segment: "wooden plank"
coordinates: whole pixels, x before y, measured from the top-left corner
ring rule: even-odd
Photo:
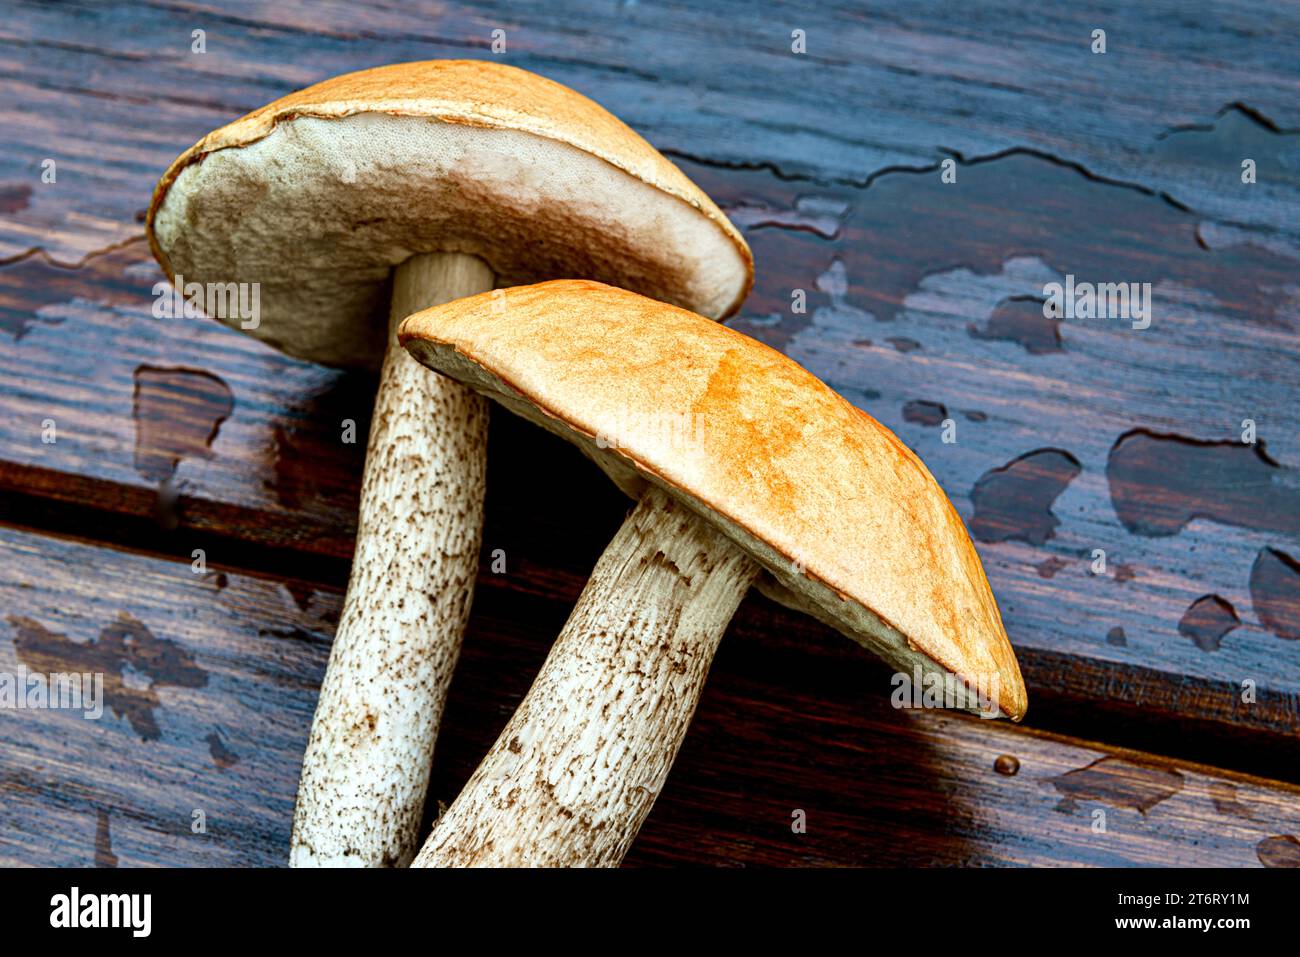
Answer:
[[[628,862],[640,866],[692,861],[746,865],[841,864],[1188,864],[1295,866],[1300,789],[947,713],[896,711],[877,687],[877,667],[862,650],[841,639],[813,654],[763,624],[738,624],[725,640],[684,751]],[[212,569],[200,575],[183,563],[6,530],[0,532],[0,673],[104,672],[107,707],[98,721],[68,710],[0,710],[0,861],[8,865],[280,865],[285,859],[297,772],[340,598],[336,590]],[[528,685],[567,609],[565,602],[484,582],[504,595],[474,616],[434,769],[433,801],[452,799]],[[207,833],[193,833],[194,811],[203,811]],[[800,810],[807,831],[791,829]]]
[[[140,216],[159,171],[202,133],[292,88],[373,63],[438,56],[486,56],[491,29],[507,29],[506,61],[542,72],[598,98],[671,154],[744,228],[757,254],[759,284],[736,325],[803,362],[917,448],[972,528],[1031,687],[1030,723],[1300,781],[1300,546],[1296,528],[1298,252],[1299,69],[1287,42],[1297,27],[1295,9],[1221,3],[1212,18],[1188,18],[1179,3],[1151,3],[1095,14],[983,0],[971,16],[954,19],[942,4],[822,5],[782,20],[727,3],[696,11],[645,5],[573,8],[542,3],[372,7],[333,3],[82,7],[18,3],[0,32],[0,519],[185,555],[202,546],[217,560],[341,585],[353,543],[355,496],[374,380],[293,362],[212,323],[152,319],[152,285],[160,278],[140,240]],[[498,414],[493,430],[485,553],[504,548],[512,573],[497,579],[484,565],[478,614],[501,620],[538,595],[571,600],[625,507],[601,476],[560,444]],[[1152,282],[1155,314],[1145,331],[1111,320],[1046,320],[1039,303],[1044,284],[1072,274],[1082,281]],[[794,615],[751,601],[736,628],[767,627],[814,656],[830,635]],[[788,52],[792,28],[808,31],[809,55]],[[1104,56],[1087,50],[1095,26],[1109,33]],[[1242,158],[1257,160],[1259,182],[1241,183]],[[1255,420],[1260,444],[1241,444],[1242,420]],[[191,53],[191,30],[207,30],[207,53]],[[943,158],[959,158],[954,184],[940,179]],[[45,158],[57,161],[58,182],[40,180]],[[807,292],[807,311],[791,311],[794,289]],[[344,419],[356,422],[356,445],[342,441]],[[1093,574],[1094,549],[1106,551],[1106,572]],[[944,420],[956,423],[956,443],[943,442]]]
[[[101,673],[103,683],[102,716],[96,721],[75,710],[1,710],[0,857],[7,865],[191,865],[222,866],[272,863],[285,855],[299,764],[330,642],[320,631],[338,614],[339,596],[297,581],[268,582],[212,569],[196,575],[190,566],[5,530],[0,536],[1,673],[11,674]]]
[[[773,266],[737,327],[786,351],[896,432],[922,456],[971,529],[1018,651],[1067,656],[1121,677],[1098,696],[1143,705],[1143,668],[1166,675],[1165,703],[1199,685],[1177,708],[1190,715],[1293,736],[1300,727],[1300,659],[1293,638],[1300,613],[1300,528],[1294,469],[1300,461],[1300,424],[1292,397],[1300,376],[1295,301],[1277,294],[1295,273],[1295,260],[1247,245],[1205,250],[1197,242],[1198,218],[1146,194],[1095,183],[1078,172],[1028,154],[958,168],[959,191],[930,173],[884,175],[862,194],[787,185],[783,196],[761,172],[701,178],[735,208],[771,210],[769,221],[809,208],[838,210],[832,241],[804,231],[801,256],[784,228],[752,233],[760,260]],[[1153,322],[1141,331],[1120,320],[1045,319],[1042,290],[1068,273],[1090,283],[1130,277],[1153,284]],[[1071,678],[1029,655],[1029,670],[1063,693]],[[979,225],[988,210],[1023,203],[1018,215],[991,232]],[[790,313],[791,289],[807,290],[807,314]],[[1246,681],[1268,692],[1250,705],[1241,700]],[[1253,420],[1258,444],[1242,444],[1242,424]],[[808,266],[826,264],[810,282]]]
[[[1083,164],[1099,176],[1137,183],[1234,222],[1294,233],[1295,166],[1284,183],[1277,163],[1251,203],[1224,194],[1221,173],[1167,161],[1162,133],[1212,121],[1221,108],[1242,101],[1280,128],[1300,129],[1300,83],[1289,38],[1300,32],[1300,13],[1293,6],[1224,2],[1204,16],[1190,16],[1177,0],[1130,5],[1100,12],[1062,7],[1027,10],[1014,0],[983,0],[969,16],[955,16],[941,0],[883,4],[838,3],[761,15],[737,0],[689,9],[657,4],[572,5],[494,0],[482,3],[418,3],[377,8],[337,2],[217,4],[176,2],[110,7],[18,3],[0,28],[1,180],[34,185],[22,215],[0,224],[0,259],[40,245],[66,263],[127,238],[158,174],[177,153],[212,128],[277,96],[330,75],[393,61],[489,55],[493,29],[505,30],[505,62],[536,70],[598,98],[660,147],[729,164],[754,164],[824,181],[860,183],[884,168],[933,164],[946,150],[977,157],[1024,145]],[[66,174],[54,190],[36,181],[44,158],[55,158]],[[1107,29],[1107,53],[1091,53],[1093,29]],[[807,33],[807,54],[790,52],[794,28]],[[195,29],[205,30],[205,53],[192,52]]]
[[[764,272],[738,327],[785,350],[894,430],[920,453],[972,528],[1013,638],[1039,691],[1129,704],[1293,739],[1300,728],[1300,657],[1292,640],[1300,616],[1293,468],[1300,459],[1294,390],[1300,359],[1288,307],[1268,295],[1289,282],[1291,260],[1250,247],[1204,250],[1195,243],[1195,218],[1145,194],[1105,186],[1034,156],[960,168],[963,192],[924,174],[893,173],[864,190],[802,189],[764,173],[688,167],[747,226]],[[181,524],[177,547],[194,531],[345,558],[350,555],[357,487],[374,380],[293,362],[212,322],[153,319],[147,290],[159,277],[138,242],[63,271],[31,257],[0,272],[22,335],[0,358],[0,484],[11,490]],[[1126,261],[1147,261],[1139,276],[1159,276],[1152,327],[1143,331],[1109,320],[1047,322],[1033,297],[1067,269],[1092,278],[1120,274]],[[517,498],[536,483],[559,495],[581,480],[576,515],[604,488],[595,471],[535,473],[532,456],[559,453],[498,417],[493,463],[492,530],[517,522]],[[609,532],[556,509],[549,535],[582,539],[584,557],[596,554]],[[1015,195],[1033,198],[1029,211],[987,238],[976,227],[978,216]],[[1055,216],[1085,217],[1100,212],[1097,227],[1060,233]],[[1256,420],[1260,445],[1236,442],[1245,418]],[[790,313],[791,289],[807,290],[807,313]],[[592,564],[546,556],[576,577]],[[1039,480],[1021,481],[1016,471],[1046,462]],[[1063,655],[1088,664],[1079,671],[1050,664]],[[1240,491],[1217,507],[1206,499],[1229,487]],[[1247,679],[1258,688],[1253,704],[1240,700]],[[1106,572],[1094,574],[1095,549],[1106,552]],[[1199,622],[1205,608],[1223,609],[1220,621]],[[944,420],[955,422],[957,442],[944,442]],[[41,442],[47,421],[55,423],[57,442]],[[342,442],[347,421],[356,422],[354,445]],[[1200,477],[1206,489],[1170,476]]]
[[[360,474],[375,389],[374,376],[343,374],[286,359],[271,349],[206,319],[154,319],[151,289],[162,277],[141,236],[71,269],[54,265],[38,252],[0,269],[0,317],[14,344],[0,353],[0,392],[5,412],[0,430],[0,484],[66,502],[81,502],[200,531],[213,531],[270,545],[345,557],[351,553]]]

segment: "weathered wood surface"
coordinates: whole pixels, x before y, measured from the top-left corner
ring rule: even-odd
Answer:
[[[119,864],[236,865],[286,862],[298,772],[341,598],[302,581],[267,581],[209,568],[201,575],[185,564],[4,530],[0,535],[1,673],[10,674],[104,673],[103,717],[93,721],[74,710],[0,710],[4,755],[0,772],[0,854],[6,864],[89,866],[111,855]],[[193,833],[198,820],[207,832]]]
[[[41,157],[63,158],[78,190],[46,191],[34,184],[26,217],[0,230],[0,257],[38,246],[67,262],[132,236],[132,222],[163,165],[205,132],[270,99],[333,74],[399,60],[489,55],[493,29],[505,30],[505,60],[553,77],[597,98],[662,148],[727,164],[756,165],[788,175],[861,184],[886,167],[932,165],[949,150],[976,157],[1023,145],[1081,163],[1100,176],[1136,183],[1230,219],[1294,230],[1284,203],[1262,201],[1248,212],[1222,193],[1224,178],[1212,169],[1164,161],[1158,152],[1164,133],[1210,122],[1228,103],[1243,102],[1283,129],[1300,129],[1300,100],[1292,39],[1300,29],[1300,11],[1290,4],[1152,2],[1138,5],[1024,5],[1014,0],[987,0],[965,9],[938,0],[866,6],[849,0],[812,7],[758,9],[737,0],[700,6],[491,0],[477,4],[415,2],[381,8],[340,2],[206,3],[180,2],[69,8],[19,0],[0,28],[0,88],[5,91],[0,179],[31,185]],[[1291,165],[1289,186],[1267,186],[1259,192],[1293,202],[1296,171]],[[1091,32],[1107,29],[1107,54],[1091,54]],[[790,54],[793,29],[807,32],[807,55]],[[206,53],[191,52],[194,29],[206,31]]]
[[[758,283],[735,327],[786,350],[918,450],[972,529],[1027,677],[1031,725],[1300,782],[1300,434],[1296,401],[1300,316],[1300,74],[1292,44],[1300,16],[1291,6],[1146,4],[1088,12],[985,2],[974,8],[915,3],[869,12],[854,4],[768,12],[724,4],[693,11],[649,5],[203,5],[68,7],[15,3],[0,32],[0,519],[184,556],[203,546],[211,561],[343,585],[375,380],[291,361],[212,322],[153,319],[151,286],[161,278],[143,245],[140,215],[165,164],[206,131],[282,93],[334,73],[393,60],[488,55],[491,30],[506,29],[505,61],[544,73],[600,100],[680,162],[745,231],[757,257]],[[505,549],[509,574],[495,577],[484,562],[472,628],[550,639],[564,619],[511,621],[528,601],[570,603],[627,507],[602,476],[559,443],[498,415],[493,424],[484,550]],[[1116,320],[1044,319],[1042,287],[1069,274],[1081,281],[1151,282],[1154,313],[1148,330]],[[735,628],[777,631],[813,661],[832,635],[791,613],[747,600]],[[788,691],[785,659],[752,676],[757,711]],[[742,802],[701,803],[680,825],[750,813]],[[865,669],[862,705],[888,694],[887,673]],[[790,30],[807,30],[809,54],[790,54]],[[1089,52],[1092,28],[1107,29],[1108,53]],[[1242,420],[1256,421],[1260,445],[1240,443]],[[1259,182],[1241,184],[1241,159],[1256,159]],[[940,181],[943,158],[958,158],[955,184]],[[189,52],[193,29],[206,30],[207,53]],[[749,753],[729,763],[747,788]],[[500,725],[469,735],[485,751]],[[40,181],[45,158],[57,162],[57,183]],[[807,312],[791,312],[794,289],[807,292]],[[1106,573],[1092,573],[1094,548],[1106,551]],[[956,423],[956,443],[942,441],[944,419]],[[57,442],[42,443],[45,420],[54,420]],[[362,439],[344,443],[345,419]],[[821,707],[813,685],[803,710]]]
[[[724,865],[1189,864],[1286,867],[1300,860],[1300,788],[935,711],[896,711],[873,688],[877,665],[843,639],[807,654],[802,642],[766,625],[770,604],[753,594],[724,641],[684,748],[629,857],[631,864],[654,865],[692,861]],[[316,695],[342,599],[339,590],[209,568],[197,575],[190,564],[0,529],[0,673],[104,671],[106,707],[97,721],[68,710],[0,711],[0,865],[281,865],[287,859],[293,798]],[[562,623],[569,605],[546,595],[527,595],[498,586],[485,614],[475,615],[453,686],[433,775],[431,804],[450,802],[519,702],[547,650],[547,629]],[[195,811],[202,811],[206,833],[194,833]]]

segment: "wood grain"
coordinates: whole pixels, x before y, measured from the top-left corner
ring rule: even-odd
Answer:
[[[128,7],[59,8],[27,1],[0,27],[0,78],[5,101],[0,179],[29,183],[42,158],[57,158],[80,194],[98,197],[92,212],[70,191],[33,189],[25,216],[0,231],[0,257],[39,245],[64,262],[130,237],[130,224],[166,163],[208,131],[293,89],[332,75],[391,61],[490,55],[493,29],[505,30],[505,61],[548,75],[596,98],[659,147],[732,165],[774,168],[789,176],[860,183],[886,167],[931,165],[949,150],[976,157],[1023,145],[1080,162],[1101,177],[1135,182],[1191,205],[1247,223],[1293,231],[1294,180],[1247,210],[1225,195],[1215,170],[1168,162],[1157,152],[1167,131],[1211,123],[1221,108],[1242,101],[1281,128],[1300,129],[1296,67],[1287,39],[1300,29],[1300,14],[1292,6],[1229,2],[1196,16],[1175,0],[1123,7],[1026,9],[1014,0],[983,0],[970,14],[956,14],[941,0],[863,6],[843,0],[804,10],[756,10],[736,0],[687,11],[674,5],[551,4],[546,2],[414,3],[361,7],[341,2],[241,3],[157,2]],[[808,53],[791,54],[793,29],[807,33]],[[1091,33],[1108,30],[1108,51],[1093,55]],[[206,31],[206,52],[192,52],[194,29]]]
[[[597,99],[679,162],[744,231],[756,254],[758,285],[734,325],[793,356],[916,448],[972,530],[1027,678],[1030,726],[1300,783],[1300,530],[1297,526],[1300,210],[1300,70],[1288,43],[1300,24],[1292,6],[1225,3],[1196,16],[1177,3],[1043,10],[986,0],[962,13],[928,2],[761,10],[727,2],[688,12],[670,5],[179,3],[99,7],[15,3],[0,33],[0,519],[184,558],[204,546],[211,561],[340,590],[352,552],[364,448],[343,441],[345,419],[366,434],[376,380],[291,361],[213,322],[153,319],[153,286],[161,277],[142,244],[141,214],[158,173],[201,134],[291,89],[364,65],[441,56],[490,56],[491,30],[506,30],[504,61],[546,74]],[[490,439],[484,554],[470,634],[491,634],[520,696],[627,506],[599,472],[555,439],[498,415]],[[760,825],[749,798],[764,751],[799,759],[784,738],[728,757],[724,740],[682,786],[680,803],[661,801],[628,861],[891,861],[882,841],[787,844],[781,821],[775,847],[736,835]],[[849,660],[821,627],[753,598],[742,604],[731,632],[771,651],[748,660],[747,724],[781,735],[765,714],[819,713]],[[469,649],[447,713],[461,734],[434,768],[434,793],[447,802],[506,722],[498,671],[475,671]],[[1043,286],[1069,274],[1081,281],[1152,283],[1152,325],[1043,316]],[[906,776],[873,806],[856,771],[823,755],[801,773],[894,822],[927,779]],[[843,726],[865,730],[889,677],[867,664]],[[937,810],[921,857],[955,863],[968,844]],[[1006,859],[1064,860],[1084,846],[1056,847],[1046,829]],[[1103,752],[1073,743],[1047,777],[1083,766]],[[61,802],[48,781],[26,799],[24,815]],[[1144,822],[1196,792],[1191,785],[1137,816]],[[708,739],[707,726],[687,739],[678,771]],[[819,681],[790,690],[790,669],[811,668]],[[790,53],[791,30],[806,30],[808,54]],[[1088,49],[1096,27],[1108,31],[1105,55]],[[713,826],[725,835],[713,851],[698,835]],[[255,845],[269,825],[241,817]],[[731,638],[724,639],[714,675],[726,674]],[[192,30],[206,30],[206,53],[191,52]],[[1257,162],[1258,182],[1241,182],[1245,158]],[[61,612],[34,620],[66,634]],[[500,550],[510,571],[496,575],[487,558]],[[56,161],[57,182],[41,181],[45,159]],[[99,817],[77,811],[91,834]],[[1241,442],[1248,418],[1258,441]]]
[[[875,684],[879,666],[841,637],[823,654],[800,656],[773,630],[733,627],[724,638],[682,752],[631,853],[628,864],[656,866],[687,861],[729,865],[1190,864],[1237,866],[1282,865],[1300,828],[1300,788],[949,713],[894,710]],[[53,866],[284,865],[299,767],[341,597],[339,590],[190,565],[67,540],[0,529],[0,672],[103,669],[112,702],[98,721],[67,710],[0,710],[0,864]],[[549,645],[542,635],[570,610],[562,600],[510,590],[471,621],[434,764],[430,808],[450,801],[519,702]],[[207,833],[193,833],[194,811],[202,811]],[[772,607],[750,595],[745,606]]]
[[[971,495],[978,482],[1030,453],[1059,448],[1081,466],[1057,497],[1002,509],[1025,520],[976,542],[1031,681],[1051,692],[1159,710],[1289,739],[1297,735],[1300,662],[1293,647],[1252,610],[1257,600],[1300,608],[1300,577],[1284,573],[1265,594],[1251,591],[1251,570],[1264,550],[1300,555],[1286,500],[1267,510],[1245,501],[1222,522],[1195,519],[1172,535],[1154,536],[1125,528],[1116,513],[1107,466],[1118,442],[1136,430],[1230,442],[1242,417],[1256,418],[1270,464],[1242,445],[1239,466],[1229,462],[1224,482],[1255,470],[1258,499],[1292,482],[1289,464],[1298,460],[1294,406],[1286,401],[1297,361],[1294,334],[1246,310],[1191,312],[1145,331],[1064,321],[1060,352],[1034,355],[1017,341],[971,336],[992,322],[1003,302],[1038,292],[1033,283],[1055,275],[1041,258],[1012,255],[1041,241],[1049,258],[1073,256],[1081,275],[1102,274],[1117,261],[1109,226],[1096,230],[1091,247],[1059,239],[1045,216],[987,261],[1001,273],[991,278],[957,266],[910,298],[904,314],[883,322],[861,304],[848,275],[872,275],[877,289],[894,273],[876,259],[867,235],[899,233],[899,293],[921,279],[929,261],[907,240],[908,218],[920,203],[931,223],[952,205],[918,174],[897,174],[908,191],[884,211],[846,191],[824,193],[821,202],[861,232],[842,246],[797,228],[749,227],[761,263],[770,263],[738,327],[783,348],[891,428],[920,453],[969,523],[976,514]],[[346,557],[351,551],[361,452],[342,440],[346,419],[366,428],[371,380],[292,362],[209,322],[152,320],[141,284],[133,307],[85,305],[82,293],[37,279],[45,296],[71,296],[77,340],[39,324],[0,358],[7,414],[0,422],[0,482],[10,489],[150,517],[163,511],[185,530]],[[151,433],[143,439],[137,400],[140,369],[188,370],[201,386],[233,396],[233,409],[217,429],[210,450],[177,459],[171,505],[151,472],[139,467],[186,445],[179,438],[211,426],[211,411],[181,390],[157,391]],[[528,485],[586,483],[576,501],[602,500],[599,475],[532,471],[517,431],[500,448],[488,521],[502,529],[515,519],[512,502]],[[1041,177],[1043,195],[1096,209],[1109,188],[1033,157],[1019,157],[1013,178],[977,186],[986,194],[965,216]],[[694,166],[689,170],[729,207],[799,217],[800,196],[761,173],[718,173]],[[1229,303],[1287,280],[1283,263],[1229,252],[1213,296]],[[1145,208],[1146,255],[1156,254],[1152,215],[1168,220],[1169,262],[1190,272],[1207,253],[1196,246],[1189,218],[1157,200],[1132,194]],[[1210,652],[1178,631],[1188,609],[1207,594],[1231,604],[1241,622]],[[601,535],[556,509],[543,518],[553,536],[583,540],[586,555],[599,550]],[[1247,366],[1248,374],[1228,376],[1202,366],[1206,338]],[[808,314],[790,315],[785,287],[808,290]],[[158,280],[137,244],[119,275],[138,271]],[[939,230],[959,248],[974,226],[958,219]],[[1165,470],[1139,477],[1156,497],[1166,494]],[[1253,706],[1240,703],[1241,682],[1250,679],[1260,690]],[[1086,663],[1077,674],[1051,665],[1060,654]],[[950,262],[984,254],[975,246],[950,250]],[[59,428],[56,445],[40,442],[47,418]],[[957,442],[943,443],[941,421],[955,421]],[[938,423],[915,412],[922,401],[943,413]],[[1092,573],[1097,547],[1108,553],[1105,574]],[[579,579],[590,565],[569,562],[564,570]],[[0,279],[27,281],[12,266]],[[1236,335],[1242,322],[1252,323],[1251,337]],[[1125,214],[1123,198],[1106,222]]]
[[[267,581],[222,571],[215,565],[196,575],[192,566],[5,530],[0,533],[0,606],[3,610],[0,671],[16,675],[21,667],[34,673],[97,672],[105,675],[106,706],[99,721],[70,710],[0,710],[4,754],[0,793],[0,856],[7,865],[98,865],[109,847],[119,866],[170,864],[223,866],[285,863],[298,771],[340,603],[338,595],[297,580]]]

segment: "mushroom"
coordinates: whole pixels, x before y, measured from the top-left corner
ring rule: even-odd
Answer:
[[[168,277],[187,295],[238,290],[257,310],[216,309],[220,319],[295,357],[332,366],[382,369],[368,444],[353,569],[303,764],[291,849],[292,865],[403,865],[414,855],[438,724],[467,616],[479,556],[485,468],[486,402],[461,386],[418,367],[393,341],[395,322],[420,308],[510,284],[564,276],[594,277],[721,318],[737,310],[752,281],[752,259],[742,237],[706,195],[638,135],[592,101],[559,84],[517,68],[477,61],[430,61],[386,66],[334,78],[282,98],[208,135],[178,158],[160,179],[147,217],[151,248]]]
[[[919,459],[890,432],[787,357],[741,334],[682,309],[594,282],[565,280],[498,292],[503,304],[478,295],[407,317],[398,338],[413,357],[576,445],[637,503],[603,554],[528,694],[456,800],[436,823],[414,866],[615,865],[621,861],[662,787],[685,734],[722,632],[751,583],[835,628],[928,687],[944,680],[955,705],[1019,720],[1027,707],[1024,684],[977,554],[956,511]]]

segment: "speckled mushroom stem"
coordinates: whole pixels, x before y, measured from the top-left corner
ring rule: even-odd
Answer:
[[[370,432],[362,487],[356,549],[348,588],[304,758],[291,844],[290,866],[405,866],[414,855],[440,717],[469,611],[479,555],[486,470],[487,402],[466,388],[421,366],[396,344],[394,333],[401,319],[420,309],[492,289],[493,274],[479,258],[455,252],[418,255],[399,266],[394,274],[387,348]]]
[[[448,811],[439,819],[414,866],[615,866],[622,861],[667,777],[693,715],[720,638],[758,570],[753,560],[703,520],[656,489],[645,494],[604,552],[534,684],[499,738]]]

